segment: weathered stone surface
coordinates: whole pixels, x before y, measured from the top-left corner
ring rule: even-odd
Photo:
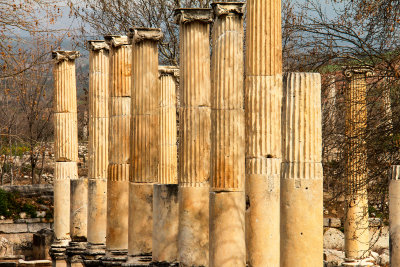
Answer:
[[[185,267],[200,266],[209,266],[209,187],[183,187],[179,186],[178,198],[179,202],[179,230],[178,237],[179,259],[180,265]]]
[[[244,192],[210,192],[210,262],[209,266],[230,266],[234,267],[239,266],[246,266],[246,255],[245,232],[245,193]]]
[[[349,80],[349,87],[346,91],[345,97],[346,109],[346,136],[348,139],[346,153],[347,151],[346,182],[346,220],[344,225],[345,231],[345,247],[346,257],[349,261],[362,259],[369,256],[369,237],[367,183],[366,147],[365,143],[367,122],[366,96],[367,92],[366,77],[371,74],[369,69],[357,68],[347,68],[344,73]]]
[[[70,218],[69,214],[70,206],[70,179],[78,179],[78,171],[76,162],[56,162],[55,168],[54,183],[54,224],[55,238],[58,240],[70,240]]]
[[[75,64],[75,60],[71,60],[60,60],[55,63],[53,73],[54,71],[54,113],[65,113],[76,112],[77,108],[76,95],[76,83]]]
[[[54,233],[52,230],[48,229],[41,229],[41,230],[34,234],[33,237],[33,258],[36,260],[47,260],[51,259],[50,256],[48,252],[52,243],[54,239]]]
[[[400,265],[400,165],[392,166],[392,176],[389,183],[389,215],[390,237],[390,252],[391,262],[392,266]]]
[[[89,243],[98,245],[105,244],[106,240],[106,234],[107,212],[107,180],[103,179],[88,179],[88,200],[89,198],[88,207],[88,234],[87,238]]]
[[[180,26],[180,66],[181,70],[180,85],[180,119],[179,176],[179,234],[178,241],[180,266],[208,266],[209,262],[209,219],[208,209],[209,205],[208,193],[210,174],[211,115],[210,48],[209,38],[210,34],[211,10],[197,9],[181,9],[176,12],[176,18]]]
[[[139,43],[143,41],[155,41],[157,42],[162,40],[164,36],[160,28],[152,28],[138,27],[136,28],[131,28],[129,34],[129,40],[130,44]]]
[[[75,242],[87,242],[87,230],[88,200],[88,178],[82,178],[80,179],[75,179],[71,180],[70,189],[70,225],[70,230],[71,240]]]
[[[153,216],[153,184],[149,183],[131,183],[129,185],[129,239],[128,256],[150,255],[152,251],[152,238]]]
[[[178,261],[178,233],[179,217],[178,194],[178,184],[167,184],[161,185],[154,185],[153,198],[153,237],[152,245],[153,243],[152,256],[153,262],[160,262],[173,263]]]
[[[334,228],[330,228],[324,233],[323,238],[323,245],[325,249],[329,249],[344,250],[344,234],[339,230]]]
[[[171,67],[163,66],[159,67],[160,79],[160,108],[159,125],[160,129],[159,148],[160,161],[158,171],[158,184],[178,184],[177,169],[177,134],[176,101],[177,79],[177,75],[179,75],[179,69]]]
[[[70,112],[68,113],[54,113],[54,132],[55,142],[54,144],[55,160],[60,162],[69,161],[78,162],[78,140],[77,117],[77,112]]]
[[[316,73],[286,73],[283,79],[283,109],[282,145],[283,149],[281,189],[281,252],[280,267],[303,266],[323,266],[323,193],[322,156],[322,126],[321,103],[321,76]],[[304,216],[304,209],[307,210],[307,216]],[[310,257],[303,257],[306,253]]]

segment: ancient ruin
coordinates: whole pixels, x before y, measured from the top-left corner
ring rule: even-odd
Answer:
[[[54,180],[54,222],[55,241],[52,246],[50,251],[53,261],[53,266],[66,266],[66,248],[71,240],[70,229],[70,181],[78,179],[78,170],[77,166],[78,156],[78,141],[77,118],[76,86],[75,59],[79,57],[79,52],[73,51],[55,51],[52,55],[55,62],[54,67],[54,117],[55,139],[55,160],[56,162]]]
[[[280,253],[280,168],[282,155],[281,146],[281,119],[282,97],[282,51],[281,28],[281,0],[264,1],[247,0],[246,57],[245,67],[246,73],[245,95],[246,107],[246,189],[247,205],[246,218],[247,250],[248,264],[254,267],[275,267],[280,265],[279,257]]]
[[[367,166],[366,162],[367,158],[365,141],[367,122],[367,108],[366,104],[367,82],[367,76],[372,74],[371,70],[367,68],[348,68],[343,72],[349,81],[349,86],[346,91],[346,126],[347,146],[346,191],[346,221],[344,225],[345,235],[345,247],[346,259],[345,266],[373,266],[370,256],[369,237],[369,223],[367,185]]]
[[[400,190],[400,166],[396,165],[392,167],[392,173],[391,178],[389,184],[389,214],[390,236],[390,260],[391,266],[396,266],[400,265],[400,211],[399,213],[400,207],[400,200],[399,196]]]
[[[107,193],[107,217],[106,240],[106,254],[102,259],[103,264],[108,264],[112,265],[116,263],[124,262],[126,257],[128,246],[128,220],[129,186],[130,152],[130,133],[131,111],[131,45],[128,45],[128,36],[105,36],[105,39],[110,48],[109,77],[109,125]]]
[[[153,221],[152,244],[152,261],[158,263],[176,263],[178,260],[178,235],[179,217],[178,194],[177,153],[177,108],[176,93],[179,81],[179,68],[171,66],[159,66],[160,84],[159,129],[159,155],[158,178],[153,190]]]
[[[301,267],[316,266],[323,266],[323,185],[322,156],[322,131],[321,96],[321,76],[316,73],[286,73],[283,78],[282,140],[282,152],[281,209],[281,261],[280,266],[285,267],[297,266]],[[307,217],[303,214],[307,210]]]
[[[210,59],[210,24],[212,20],[211,9],[179,9],[175,11],[176,21],[180,26],[180,68],[181,72],[180,85],[180,121],[179,172],[179,190],[178,194],[179,202],[179,224],[178,245],[180,265],[185,267],[194,266],[209,266],[209,214],[210,158],[211,141],[210,137],[211,129],[211,102]]]
[[[211,90],[211,161],[210,206],[210,220],[209,267],[215,267],[229,266],[234,267],[246,266],[245,221],[245,133],[243,91],[244,81],[243,32],[243,25],[244,3],[231,3],[213,3],[214,23],[212,33],[212,53]]]

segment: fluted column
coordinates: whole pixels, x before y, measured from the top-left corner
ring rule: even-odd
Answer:
[[[131,106],[131,45],[129,45],[127,36],[105,36],[105,39],[110,48],[109,63],[109,97],[108,104],[109,122],[108,163],[107,186],[107,216],[106,239],[106,255],[103,261],[120,262],[125,260],[128,247],[128,218],[129,186],[130,136]]]
[[[247,6],[246,53],[246,75],[245,96],[246,130],[246,197],[247,201],[246,220],[246,234],[249,265],[255,267],[274,267],[279,266],[280,230],[280,178],[281,150],[281,118],[282,96],[282,52],[281,29],[281,0],[264,1],[248,0]]]
[[[88,249],[86,259],[91,262],[99,260],[99,257],[105,253],[107,213],[107,182],[108,148],[109,116],[108,108],[109,92],[109,47],[105,41],[100,40],[88,41],[89,57],[89,142],[88,151],[89,155],[88,166],[88,231],[87,235]]]
[[[162,66],[159,69],[160,89],[159,122],[159,153],[158,178],[153,190],[153,237],[152,241],[153,249],[152,256],[153,262],[173,263],[178,261],[178,231],[179,217],[178,194],[177,159],[177,129],[176,106],[176,92],[179,76],[179,71],[176,67]]]
[[[296,266],[300,267],[317,266],[323,266],[323,189],[322,154],[322,121],[321,98],[321,75],[316,73],[286,73],[283,79],[283,103],[282,126],[282,149],[283,155],[281,189],[281,267],[287,267]],[[308,211],[306,217],[304,211]]]
[[[348,88],[345,93],[346,115],[346,123],[345,127],[347,140],[346,171],[346,220],[344,225],[345,233],[345,247],[346,261],[345,266],[350,266],[355,263],[364,266],[373,265],[367,260],[370,255],[369,248],[369,224],[367,186],[367,155],[365,139],[366,138],[367,116],[367,107],[366,98],[367,90],[366,77],[372,74],[370,70],[365,68],[347,68],[344,73],[348,80]]]
[[[50,253],[53,259],[53,266],[64,265],[66,257],[65,250],[70,240],[70,183],[71,179],[78,179],[77,161],[78,159],[78,142],[77,119],[76,85],[75,68],[75,59],[79,57],[79,52],[73,51],[57,51],[52,54],[55,61],[54,70],[54,120],[55,142],[54,146],[56,162],[54,180],[54,222],[55,240],[52,246]]]
[[[130,41],[132,45],[132,95],[133,99],[131,108],[132,120],[131,145],[132,143],[131,156],[131,168],[129,188],[129,226],[128,264],[135,262],[135,257],[151,255],[152,249],[153,203],[153,185],[157,181],[159,158],[159,106],[160,96],[158,64],[158,41],[162,39],[163,35],[160,29],[142,28],[135,28],[130,31]]]
[[[176,14],[176,20],[180,27],[180,60],[181,80],[180,87],[180,101],[179,158],[179,168],[178,172],[179,186],[178,196],[179,200],[179,230],[178,239],[179,261],[181,266],[208,266],[209,262],[209,199],[210,157],[211,108],[210,97],[211,90],[210,73],[210,44],[209,40],[210,30],[209,24],[212,20],[211,9],[177,9]]]
[[[392,171],[391,178],[389,184],[389,221],[390,243],[390,266],[400,266],[400,166],[397,165],[392,166]]]
[[[221,3],[212,3],[214,14],[214,22],[212,34],[212,75],[211,118],[212,125],[211,132],[211,175],[210,202],[210,238],[209,267],[235,267],[246,266],[245,221],[245,127],[244,101],[244,82],[243,21],[244,3],[231,2]]]

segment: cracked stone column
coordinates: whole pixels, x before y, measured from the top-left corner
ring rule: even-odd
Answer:
[[[286,73],[283,78],[282,141],[282,152],[283,156],[281,169],[282,173],[281,186],[281,262],[280,267],[298,267],[323,266],[323,184],[322,155],[322,120],[321,97],[321,76],[317,73]]]
[[[244,84],[243,21],[244,3],[232,2],[218,2],[212,4],[214,16],[214,24],[212,34],[213,48],[211,73],[212,77],[211,118],[212,125],[211,132],[211,169],[210,206],[210,232],[209,267],[246,267],[245,216],[246,205],[245,196],[245,143]]]
[[[100,257],[105,254],[107,213],[107,183],[108,149],[109,115],[108,109],[109,95],[109,47],[105,41],[99,40],[88,41],[89,57],[89,144],[88,151],[89,155],[88,168],[88,227],[87,238],[88,246],[85,258],[85,265],[100,266]]]
[[[282,155],[281,150],[281,119],[282,97],[282,51],[281,28],[281,0],[264,1],[250,0],[247,3],[246,58],[245,113],[246,118],[246,200],[247,204],[246,217],[246,236],[248,264],[253,267],[275,267],[280,265],[280,168]]]
[[[179,159],[179,168],[178,172],[179,186],[178,196],[179,202],[179,224],[178,245],[180,266],[209,266],[209,195],[211,132],[211,100],[210,95],[211,91],[210,72],[210,24],[212,20],[211,9],[177,9],[175,12],[176,20],[180,27],[180,68],[181,72],[180,95],[180,102]]]
[[[347,140],[346,191],[346,218],[344,226],[345,234],[345,252],[346,258],[344,266],[365,266],[374,265],[370,262],[369,239],[369,224],[367,186],[367,155],[365,139],[366,135],[367,119],[367,108],[366,97],[367,87],[366,78],[373,74],[368,68],[349,68],[344,71],[344,75],[348,78],[349,86],[345,93],[346,115],[346,134]]]
[[[76,85],[75,68],[75,59],[79,57],[79,52],[73,51],[56,51],[51,55],[55,61],[54,70],[54,120],[55,142],[54,146],[56,163],[55,167],[54,184],[54,225],[55,239],[50,251],[53,261],[53,266],[66,266],[66,247],[70,241],[70,179],[78,179],[77,160],[78,162],[78,142],[77,119]]]
[[[158,41],[162,39],[163,35],[160,29],[142,28],[135,28],[130,30],[129,38],[132,45],[132,95],[133,99],[131,109],[132,123],[131,142],[132,146],[131,153],[131,167],[129,189],[129,223],[128,266],[136,266],[137,261],[142,261],[141,256],[151,256],[152,250],[153,200],[153,185],[157,181],[159,158],[159,108],[160,96],[158,62]]]
[[[127,36],[105,36],[105,39],[110,48],[110,53],[109,70],[110,74],[109,85],[109,128],[107,190],[107,216],[106,239],[106,254],[103,258],[103,264],[107,265],[120,264],[125,261],[128,247],[128,214],[129,192],[130,144],[131,102],[131,45],[129,45]]]
[[[153,246],[152,259],[154,263],[164,263],[172,264],[177,262],[178,258],[178,231],[179,217],[178,194],[177,159],[177,129],[176,106],[176,93],[179,76],[179,71],[178,67],[162,66],[159,67],[160,83],[159,138],[159,156],[160,162],[158,168],[158,177],[157,184],[154,185],[153,194],[153,231],[152,240]]]
[[[389,184],[389,221],[390,243],[390,266],[400,266],[400,165],[392,166],[392,173],[391,178]]]

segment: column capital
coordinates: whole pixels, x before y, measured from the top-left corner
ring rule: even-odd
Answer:
[[[245,3],[243,2],[215,2],[211,4],[213,11],[214,17],[218,17],[224,15],[233,14],[241,16],[243,16],[244,12]]]
[[[162,29],[156,28],[147,28],[138,27],[134,28],[130,28],[128,35],[130,44],[134,43],[138,43],[146,40],[155,41],[157,42],[163,39],[164,35],[161,30]]]
[[[178,8],[180,9],[175,9],[174,15],[176,24],[182,24],[194,22],[210,23],[213,21],[212,14],[212,9],[208,8]]]
[[[88,50],[91,51],[109,50],[109,45],[105,42],[107,41],[101,40],[88,40],[86,45]]]
[[[345,67],[343,73],[347,78],[351,78],[355,75],[360,74],[365,74],[367,78],[373,75],[373,70],[369,67],[362,66],[352,67],[348,66],[350,67]]]
[[[159,66],[159,72],[160,76],[172,75],[173,76],[176,78],[179,78],[180,74],[179,72],[179,68],[176,66]]]
[[[80,52],[78,51],[53,51],[52,54],[52,59],[56,60],[57,62],[66,61],[71,61],[75,60],[75,59],[80,57]]]
[[[129,45],[128,38],[127,36],[115,35],[105,35],[104,38],[106,43],[111,47],[119,47],[125,45]]]

